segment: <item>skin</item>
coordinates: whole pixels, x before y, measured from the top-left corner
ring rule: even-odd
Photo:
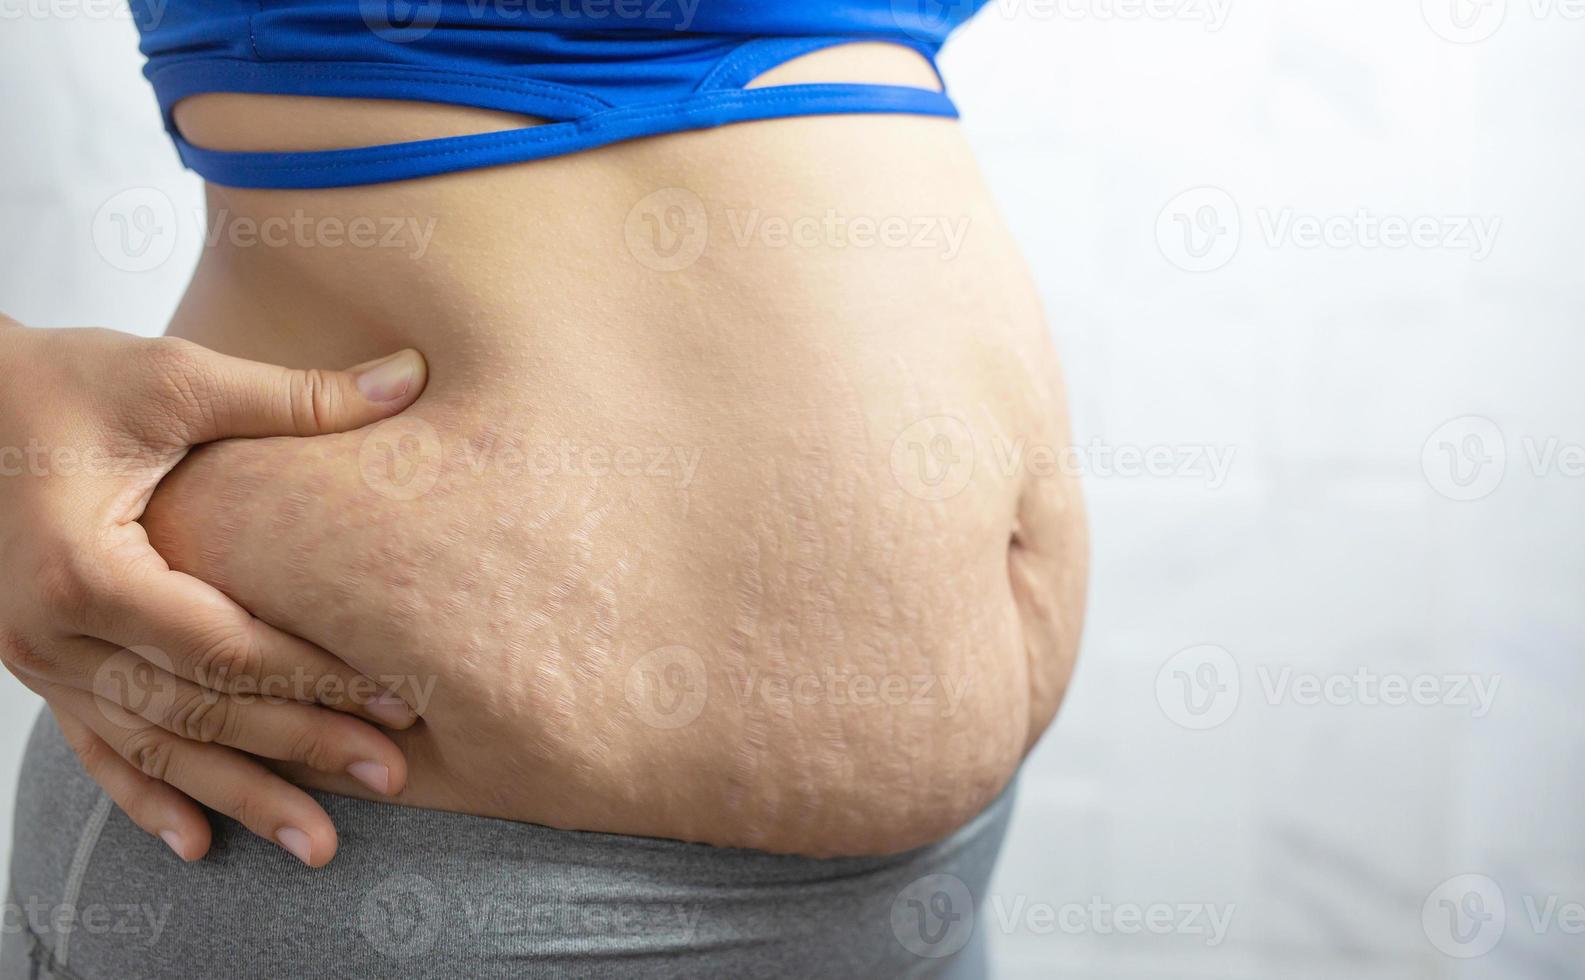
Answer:
[[[227,358],[180,340],[142,340],[100,330],[30,330],[0,316],[0,371],[30,383],[8,385],[0,399],[0,563],[12,573],[0,598],[0,658],[21,681],[45,699],[86,769],[139,826],[161,837],[182,858],[194,861],[208,849],[211,830],[199,804],[224,813],[315,866],[330,861],[337,841],[328,817],[309,796],[265,768],[262,759],[294,760],[316,769],[352,774],[377,794],[399,793],[406,779],[406,758],[370,721],[406,728],[415,717],[405,702],[391,698],[329,653],[264,623],[208,584],[173,569],[153,550],[138,519],[156,486],[195,444],[236,437],[311,436],[383,419],[410,405],[424,387],[425,363],[412,351],[352,372],[294,371]],[[265,700],[256,681],[267,672],[336,682]]]
[[[423,396],[391,426],[312,438],[215,442],[191,453],[161,482],[140,522],[169,565],[215,587],[263,620],[395,688],[422,720],[392,735],[407,761],[399,802],[548,824],[822,856],[897,852],[947,835],[997,795],[1051,721],[1068,683],[1081,627],[1087,561],[1082,506],[1072,477],[1017,461],[1019,449],[1061,450],[1068,440],[1060,374],[1035,293],[953,122],[890,116],[778,120],[638,141],[562,159],[396,184],[310,192],[210,190],[211,215],[223,232],[206,252],[170,332],[226,354],[295,367],[359,361],[404,346],[424,351],[430,370]],[[222,149],[316,148],[523,125],[489,112],[324,100],[281,119],[273,97],[201,96],[177,116],[189,139]],[[409,250],[251,243],[228,232],[250,221],[350,222],[362,216],[433,229]],[[853,47],[785,66],[763,82],[856,79],[925,84],[913,54]],[[371,797],[357,782],[286,761],[271,764],[296,784]],[[844,221],[904,217],[904,240],[855,246]],[[806,217],[823,229],[790,243],[754,221]],[[710,232],[691,264],[671,230],[704,220]],[[944,244],[943,226],[967,229],[956,247]]]

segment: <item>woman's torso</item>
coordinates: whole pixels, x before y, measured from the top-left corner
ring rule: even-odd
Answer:
[[[297,366],[344,366],[413,345],[428,357],[432,377],[421,401],[395,424],[323,439],[219,444],[194,453],[155,496],[146,523],[172,563],[220,584],[261,617],[323,645],[373,677],[403,677],[425,720],[398,738],[411,760],[405,803],[559,826],[823,855],[892,852],[942,837],[994,799],[1053,715],[1071,669],[1082,613],[1086,545],[1073,479],[1049,462],[1068,437],[1059,375],[1035,293],[954,123],[941,119],[875,116],[797,118],[654,138],[542,162],[394,184],[311,192],[210,190],[212,239],[170,332],[233,354]],[[464,109],[328,104],[275,120],[265,97],[210,96],[182,121],[189,140],[284,150],[319,140],[374,143],[444,127],[504,125]],[[888,54],[847,50],[842,73],[916,72]],[[294,770],[306,785],[366,796],[353,782]]]

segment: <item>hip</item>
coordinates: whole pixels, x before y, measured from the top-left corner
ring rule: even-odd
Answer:
[[[208,859],[184,866],[117,812],[84,774],[46,711],[36,726],[24,760],[16,815],[8,913],[0,960],[3,976],[77,980],[194,977],[422,976],[545,977],[769,976],[984,977],[983,928],[974,921],[1006,829],[1013,796],[1010,790],[953,836],[928,847],[890,857],[816,860],[625,836],[558,831],[539,826],[319,795],[341,833],[342,846],[332,866],[314,873],[222,818]]]

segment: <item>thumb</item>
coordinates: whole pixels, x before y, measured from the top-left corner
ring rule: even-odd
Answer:
[[[230,438],[259,438],[273,436],[308,437],[356,429],[404,411],[417,400],[427,382],[427,362],[418,351],[409,349],[343,371],[291,369],[215,354],[192,393],[199,409],[187,428],[189,443],[196,444]]]

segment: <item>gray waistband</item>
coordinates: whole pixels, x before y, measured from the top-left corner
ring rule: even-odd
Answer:
[[[800,977],[843,978],[987,976],[974,915],[1006,831],[1012,789],[953,837],[924,849],[884,858],[816,860],[642,838],[560,831],[533,825],[316,794],[337,825],[342,844],[332,865],[314,872],[229,821],[217,818],[211,856],[186,866],[115,810],[108,810],[46,712],[36,726],[24,760],[14,831],[11,890],[0,936],[0,978],[59,980],[208,977],[247,980],[295,977]]]

